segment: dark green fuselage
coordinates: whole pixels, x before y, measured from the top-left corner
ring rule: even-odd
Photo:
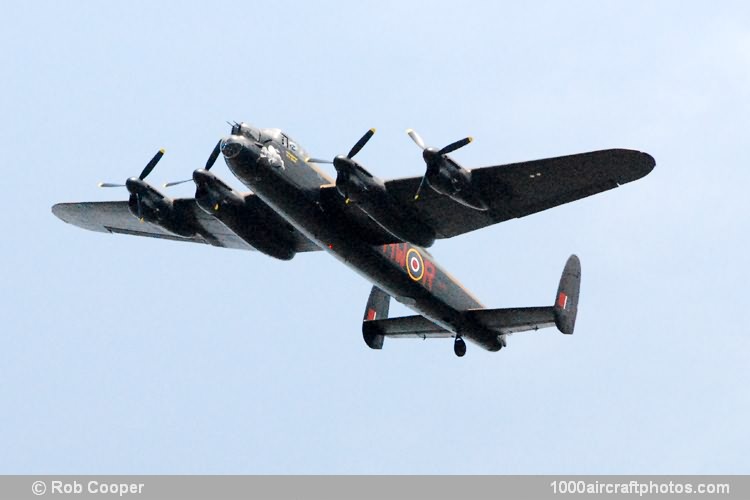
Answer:
[[[502,344],[497,332],[486,328],[467,317],[464,311],[484,307],[449,274],[443,270],[426,250],[408,243],[374,244],[368,240],[366,232],[354,222],[358,217],[343,217],[328,210],[321,199],[322,186],[332,184],[332,180],[307,161],[306,153],[280,130],[261,130],[258,137],[233,133],[222,142],[226,163],[234,175],[275,211],[307,237],[400,302],[456,335],[467,338],[492,351],[500,350]],[[346,210],[359,211],[356,204],[345,205]]]

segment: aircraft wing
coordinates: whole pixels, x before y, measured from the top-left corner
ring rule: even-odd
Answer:
[[[65,222],[93,231],[108,233],[115,233],[208,244],[219,247],[247,250],[255,250],[218,220],[200,209],[193,198],[179,198],[174,200],[174,208],[180,219],[195,229],[195,236],[188,238],[174,235],[158,225],[147,222],[141,222],[128,211],[128,201],[62,203],[52,206],[52,213]],[[318,246],[294,229],[293,235],[295,250],[301,252],[321,250]],[[256,210],[254,217],[258,219],[267,219],[276,215],[264,210]],[[276,220],[268,220],[266,224],[277,224]]]
[[[438,238],[448,238],[511,219],[525,216],[617,187],[622,184],[636,180],[646,175],[653,169],[655,162],[650,155],[638,151],[622,149],[612,149],[519,163],[472,169],[472,183],[477,186],[489,207],[487,211],[474,210],[428,188],[422,190],[419,200],[415,202],[414,197],[422,178],[415,177],[386,181],[387,192],[400,204],[414,207],[422,221],[436,231]]]

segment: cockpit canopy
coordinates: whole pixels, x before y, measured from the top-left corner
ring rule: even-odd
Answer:
[[[236,122],[233,126],[231,131],[232,135],[241,135],[253,141],[260,142],[261,138],[260,130],[259,129],[248,124],[243,122],[238,124]]]
[[[273,140],[279,143],[285,142],[282,140],[284,135],[280,129],[272,128],[267,128],[265,129],[261,129],[260,132],[262,140],[261,142],[266,142],[270,140]]]
[[[253,141],[263,144],[273,141],[292,151],[296,155],[305,159],[308,157],[307,152],[295,141],[285,134],[278,128],[268,128],[260,129],[243,122],[238,124],[235,123],[232,128],[232,135],[241,135]]]

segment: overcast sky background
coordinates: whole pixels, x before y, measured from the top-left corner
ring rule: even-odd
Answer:
[[[141,2],[11,2],[0,18],[0,148],[4,155],[0,354],[0,473],[750,473],[748,288],[748,132],[750,128],[750,8],[746,2],[361,2]],[[139,172],[160,146],[168,152],[150,178],[155,185],[185,177],[204,163],[217,139],[228,133],[227,119],[284,129],[316,157],[346,152],[370,126],[379,130],[357,159],[382,178],[422,174],[420,152],[403,131],[410,126],[437,147],[471,134],[476,141],[453,156],[469,168],[617,147],[635,148],[653,154],[658,166],[647,178],[585,200],[435,244],[431,253],[491,308],[551,304],[563,264],[570,253],[579,254],[584,274],[576,334],[567,337],[552,329],[512,336],[507,350],[491,354],[472,344],[463,359],[454,357],[451,341],[386,341],[383,351],[372,351],[363,343],[360,323],[371,285],[325,253],[305,254],[285,263],[254,253],[84,231],[62,223],[49,210],[58,201],[125,199],[126,191],[96,189],[97,181],[120,181]],[[234,186],[241,187],[220,160],[213,171]],[[191,197],[193,189],[185,184],[170,193]]]

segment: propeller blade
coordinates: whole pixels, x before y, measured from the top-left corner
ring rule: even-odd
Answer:
[[[139,180],[144,180],[153,170],[156,165],[164,154],[166,150],[160,149],[143,170],[139,176]]]
[[[473,137],[467,137],[465,138],[450,144],[441,149],[438,153],[441,155],[447,154],[467,145],[473,141]]]
[[[332,164],[333,162],[332,160],[318,159],[314,158],[310,158],[306,160],[310,163],[325,164]]]
[[[407,129],[407,131],[406,131],[409,136],[420,148],[424,150],[426,147],[422,139],[415,131],[411,129]]]
[[[375,128],[371,128],[366,132],[352,148],[348,154],[347,157],[351,159],[360,151],[371,138],[377,130]]]
[[[209,157],[206,163],[205,170],[207,171],[211,169],[220,153],[221,144],[221,140],[219,140],[216,145]]]
[[[99,182],[98,185],[98,187],[102,188],[121,187],[125,187],[125,184],[117,184],[113,183]]]
[[[170,187],[189,182],[190,182],[194,179],[188,179],[186,180],[177,181],[173,182],[170,182],[163,184],[163,187],[166,188]]]
[[[415,201],[419,199],[420,194],[423,187],[426,182],[426,174],[424,175],[422,179],[419,186],[414,198]]]
[[[137,205],[138,219],[140,219],[142,223],[143,222],[142,209],[140,193],[136,195]]]

